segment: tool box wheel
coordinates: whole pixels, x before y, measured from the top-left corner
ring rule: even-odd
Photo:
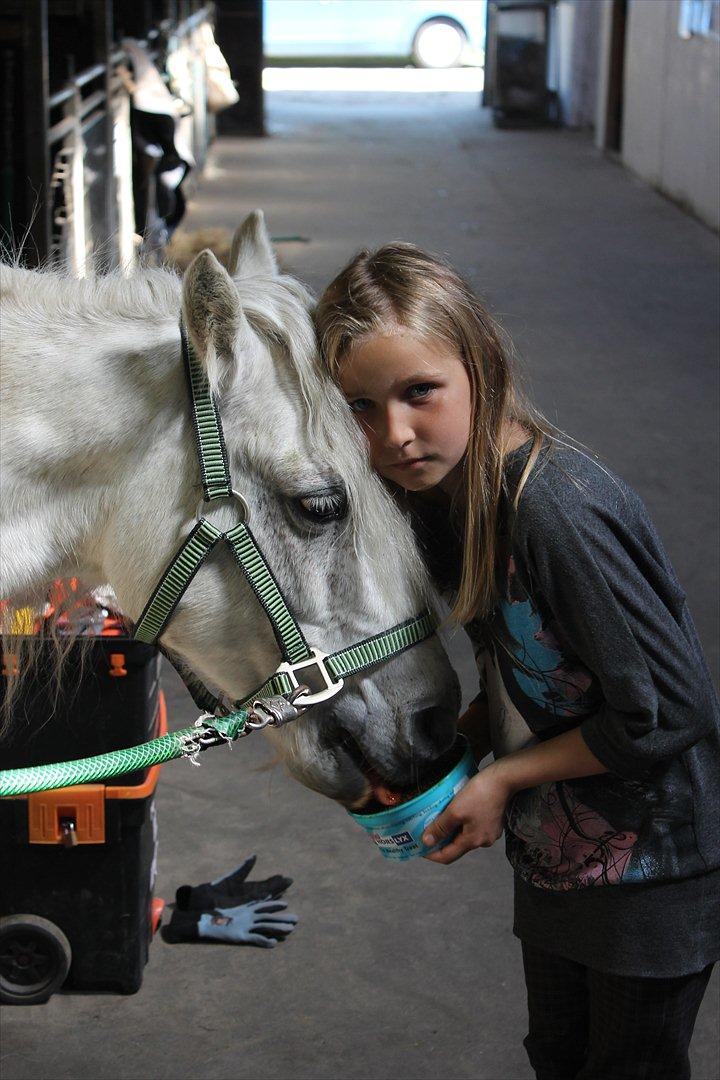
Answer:
[[[0,1001],[6,1004],[26,1005],[44,1003],[64,982],[70,967],[72,955],[71,947],[64,933],[51,921],[32,914],[21,914],[0,918]]]

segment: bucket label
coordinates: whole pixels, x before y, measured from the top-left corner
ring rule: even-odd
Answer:
[[[414,843],[413,837],[408,831],[388,836],[383,836],[378,833],[371,834],[371,838],[379,847],[394,846],[401,846]]]

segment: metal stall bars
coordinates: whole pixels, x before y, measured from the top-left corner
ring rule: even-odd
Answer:
[[[63,264],[79,276],[118,266],[131,267],[138,244],[132,189],[132,161],[129,96],[118,74],[119,65],[128,58],[112,44],[112,3],[108,0],[94,2],[93,50],[98,62],[69,75],[58,90],[50,94],[50,75],[66,57],[52,53],[53,42],[48,33],[48,6],[46,0],[6,0],[0,15],[3,98],[1,114],[3,153],[0,226],[3,240],[11,250],[23,245],[22,257],[25,265]],[[203,7],[181,22],[165,20],[147,34],[144,44],[175,72],[179,93],[187,105],[187,116],[180,122],[198,168],[203,164],[213,128],[207,117],[200,27],[211,19],[210,7]]]
[[[123,49],[116,49],[105,64],[99,64],[70,79],[66,87],[49,98],[50,110],[62,108],[64,116],[47,131],[53,169],[51,183],[53,202],[51,257],[66,264],[78,277],[108,266],[132,267],[138,248],[137,235],[151,232],[152,207],[145,205],[139,221],[133,196],[130,97],[117,71],[129,61]],[[203,166],[213,129],[206,108],[205,72],[200,29],[210,16],[205,7],[180,24],[164,24],[141,42],[151,59],[168,72],[171,89],[185,105],[177,131],[198,169]],[[157,261],[161,260],[164,246],[155,239],[141,246],[144,257]]]
[[[192,189],[205,161],[209,144],[214,136],[214,118],[208,110],[207,92],[206,33],[211,26],[209,10],[203,8],[179,24],[163,23],[158,33],[144,41],[125,42],[129,57],[117,55],[119,65],[129,60],[135,65],[139,81],[136,86],[133,78],[125,79],[133,97],[132,117],[136,232],[142,236],[140,252],[144,262],[157,262],[162,260],[166,243],[184,213],[185,194]],[[149,93],[157,102],[160,90],[167,99],[166,108],[147,112],[144,102]],[[159,82],[158,72],[164,73],[165,91]],[[189,170],[179,179],[172,176],[179,170]],[[147,71],[150,62],[157,71]]]
[[[49,114],[62,114],[46,131],[51,165],[50,193],[51,209],[49,256],[52,263],[66,265],[77,277],[85,277],[95,267],[132,264],[134,255],[133,236],[129,111],[128,99],[112,69],[104,64],[97,64],[70,79],[65,87],[48,98]]]

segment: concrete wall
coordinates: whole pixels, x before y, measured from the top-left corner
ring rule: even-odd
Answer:
[[[696,35],[684,40],[678,35],[679,0],[629,0],[626,40],[622,156],[627,166],[671,197],[681,202],[715,229],[720,226],[720,42]]]
[[[602,12],[602,3],[597,0],[558,0],[555,9],[553,43],[556,54],[557,87],[561,103],[563,123],[572,128],[594,127],[596,118],[599,51],[598,46]]]

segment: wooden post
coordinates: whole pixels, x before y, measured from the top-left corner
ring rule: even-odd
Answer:
[[[50,254],[51,212],[49,196],[50,164],[47,136],[49,107],[47,0],[4,0],[0,17],[2,33],[5,83],[12,96],[12,107],[8,102],[2,112],[2,144],[9,156],[3,163],[3,206],[2,221],[11,244],[17,245],[24,237],[23,262],[29,266],[41,265]]]

